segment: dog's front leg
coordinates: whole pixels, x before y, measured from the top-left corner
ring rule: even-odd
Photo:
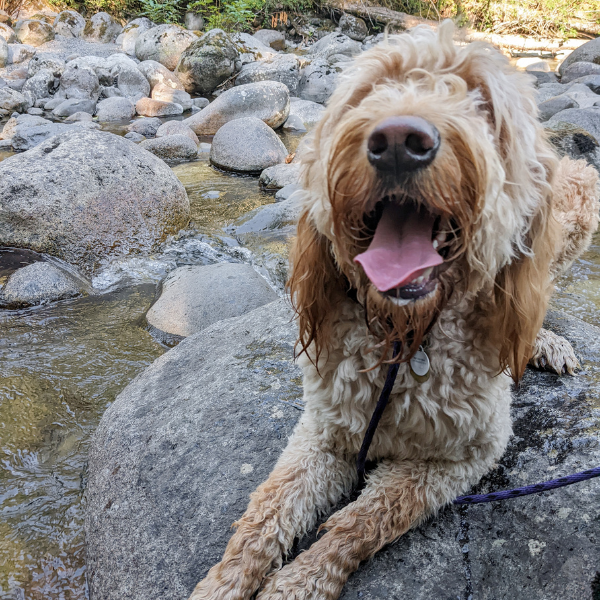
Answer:
[[[366,487],[358,499],[330,517],[322,527],[329,531],[292,562],[266,579],[264,586],[257,596],[257,600],[334,600],[338,598],[349,575],[364,561],[468,488],[471,483],[488,469],[481,465],[476,469],[465,463],[395,463],[384,460],[369,477]]]
[[[242,600],[250,598],[257,590],[266,575],[274,569],[280,568],[283,556],[289,551],[295,538],[302,535],[315,524],[317,513],[331,507],[352,487],[355,477],[355,464],[327,447],[321,436],[312,433],[300,423],[270,476],[251,496],[251,501],[244,515],[233,525],[238,528],[230,540],[221,561],[210,570],[206,578],[197,585],[189,600]]]

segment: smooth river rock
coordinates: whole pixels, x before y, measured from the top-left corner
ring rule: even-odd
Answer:
[[[163,283],[160,297],[148,312],[146,317],[149,324],[162,332],[183,337],[187,337],[205,329],[215,322],[245,314],[263,305],[277,300],[277,295],[263,278],[249,264],[219,263],[214,265],[200,266],[184,266],[172,271]]]
[[[64,10],[57,15],[54,21],[53,26],[56,33],[65,37],[72,38],[80,38],[85,28],[86,22],[83,16],[74,10]]]
[[[123,29],[121,25],[111,16],[105,12],[99,12],[90,17],[86,22],[82,35],[87,41],[103,43],[108,43],[113,42]]]
[[[162,160],[126,139],[107,132],[83,130],[79,127],[47,140],[27,152],[13,156],[0,163],[0,196],[3,200],[0,215],[0,245],[26,248],[56,256],[70,263],[78,265],[90,274],[107,257],[152,250],[169,235],[175,233],[187,224],[189,217],[189,202],[184,188],[172,171]]]
[[[274,129],[282,125],[288,117],[290,108],[289,90],[284,84],[272,81],[263,81],[234,87],[224,92],[200,112],[185,120],[186,124],[198,135],[214,135],[224,124],[233,120],[245,117],[252,117],[260,119]]]
[[[210,162],[220,168],[230,171],[253,173],[258,173],[269,167],[284,162],[288,153],[285,147],[274,131],[261,120],[255,117],[248,117],[228,122],[219,129],[213,139],[210,154]]]
[[[183,134],[173,134],[142,141],[140,144],[141,147],[157,156],[168,163],[174,163],[192,160],[197,157],[198,148],[196,143],[188,136]]]
[[[0,288],[0,306],[11,308],[18,308],[72,297],[81,293],[81,285],[77,280],[58,267],[48,262],[36,262],[15,271],[8,279],[4,286]]]
[[[146,369],[117,398],[104,415],[91,445],[87,494],[86,538],[91,598],[97,600],[184,600],[212,565],[219,560],[231,534],[230,524],[244,513],[250,492],[267,477],[301,413],[302,397],[298,368],[292,360],[296,331],[291,310],[283,300],[262,307],[240,317],[218,322],[181,342]],[[593,480],[537,496],[462,508],[450,506],[384,549],[351,576],[341,596],[342,600],[409,598],[413,600],[490,599],[533,600],[591,599],[598,566],[598,541],[600,517],[600,482]],[[480,493],[543,481],[597,466],[600,461],[600,414],[597,379],[600,374],[600,329],[553,313],[547,324],[574,344],[585,368],[576,378],[528,370],[513,399],[514,436],[497,468],[475,488]]]
[[[580,46],[568,55],[559,67],[559,73],[562,75],[569,66],[577,62],[589,62],[597,64],[600,64],[600,38],[596,38]]]

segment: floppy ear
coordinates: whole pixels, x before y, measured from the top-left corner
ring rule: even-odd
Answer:
[[[513,379],[516,383],[522,376],[533,351],[534,342],[543,322],[552,287],[550,270],[551,264],[555,260],[560,233],[559,224],[553,216],[549,202],[534,217],[528,234],[530,252],[519,256],[501,270],[495,280],[494,299],[495,303],[492,330],[492,335],[497,335],[500,349],[499,357],[502,370],[509,369]]]
[[[327,347],[330,338],[331,320],[335,306],[339,303],[343,293],[343,277],[335,264],[330,248],[330,243],[323,235],[319,233],[310,218],[308,212],[304,212],[300,217],[297,228],[297,235],[292,245],[290,253],[291,275],[287,283],[294,308],[298,316],[299,326],[299,336],[298,343],[301,347],[300,354],[307,351],[310,345],[315,344],[310,357],[315,363],[323,349]]]

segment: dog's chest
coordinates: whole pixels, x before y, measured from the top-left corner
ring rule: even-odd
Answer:
[[[376,432],[369,456],[374,459],[389,456],[421,457],[438,456],[445,453],[456,459],[469,445],[485,443],[488,435],[496,436],[498,428],[506,428],[510,398],[508,377],[499,374],[493,349],[478,344],[474,335],[465,334],[455,322],[441,323],[432,330],[424,349],[430,364],[427,376],[416,376],[407,363],[401,363],[389,402]],[[318,373],[310,363],[305,363],[305,402],[308,415],[325,433],[352,452],[358,451],[384,384],[388,368],[385,364],[372,369],[375,359],[365,340],[365,330],[349,330],[339,345],[329,353],[327,364]]]

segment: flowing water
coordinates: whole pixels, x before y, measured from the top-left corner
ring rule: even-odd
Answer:
[[[155,298],[159,281],[171,270],[183,264],[208,264],[220,261],[250,262],[269,277],[268,269],[261,270],[257,256],[285,257],[287,249],[284,238],[235,240],[225,228],[250,211],[274,201],[272,195],[260,191],[256,177],[240,177],[213,169],[205,159],[173,167],[190,197],[192,222],[187,230],[169,240],[153,255],[123,259],[107,264],[93,280],[92,295],[20,311],[0,311],[0,600],[17,599],[54,600],[87,598],[83,530],[83,493],[86,482],[86,458],[91,436],[106,408],[129,382],[167,349],[147,331],[144,316]],[[600,327],[600,236],[596,236],[592,248],[557,285],[554,306]],[[0,285],[14,269],[40,258],[24,252],[0,252]],[[282,136],[289,151],[294,152],[300,136]]]

